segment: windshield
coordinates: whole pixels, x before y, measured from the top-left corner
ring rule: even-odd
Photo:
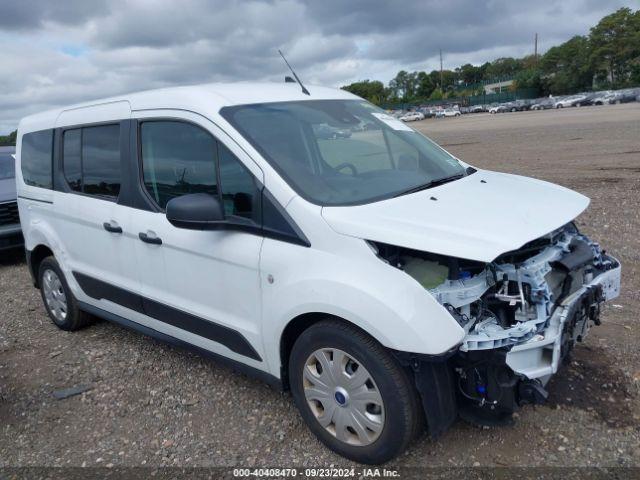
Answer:
[[[363,100],[309,100],[303,101],[245,105],[222,108],[221,113],[271,164],[300,196],[318,205],[347,205],[367,203],[414,191],[420,187],[449,178],[457,178],[465,174],[465,169],[457,160],[433,142],[383,111]]]
[[[13,158],[10,154],[0,153],[0,180],[6,179],[10,179],[15,177],[15,162]]]

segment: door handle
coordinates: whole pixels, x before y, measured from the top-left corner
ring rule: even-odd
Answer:
[[[116,233],[121,234],[123,231],[121,227],[116,225],[113,225],[109,222],[104,222],[103,224],[103,228],[107,231],[111,233]]]
[[[140,232],[139,235],[140,240],[141,240],[146,243],[158,245],[162,245],[162,240],[158,237],[152,237],[143,232]]]

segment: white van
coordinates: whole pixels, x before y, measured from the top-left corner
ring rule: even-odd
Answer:
[[[52,321],[63,330],[77,330],[99,317],[227,361],[290,392],[309,428],[330,448],[357,462],[381,463],[400,453],[424,426],[436,438],[459,417],[482,424],[506,423],[519,405],[544,401],[546,383],[592,323],[598,323],[601,303],[619,294],[620,265],[571,223],[589,204],[587,197],[551,183],[470,167],[400,121],[346,91],[311,86],[308,96],[294,83],[191,86],[150,91],[65,108],[27,117],[19,124],[17,148],[17,191],[29,267]],[[323,135],[324,124],[347,135]]]

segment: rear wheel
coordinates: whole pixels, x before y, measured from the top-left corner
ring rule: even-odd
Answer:
[[[63,330],[72,331],[77,330],[91,323],[93,317],[79,309],[77,301],[73,295],[57,262],[53,256],[49,256],[40,263],[38,274],[39,285],[45,308],[54,324]]]
[[[374,339],[355,327],[335,320],[326,320],[315,324],[300,335],[291,352],[289,364],[289,376],[293,398],[304,420],[315,435],[329,448],[352,460],[369,464],[378,464],[389,460],[403,451],[422,426],[422,412],[419,405],[418,396],[409,377],[389,352]]]

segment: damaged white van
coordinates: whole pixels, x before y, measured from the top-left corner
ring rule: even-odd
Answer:
[[[78,105],[27,117],[19,123],[16,173],[20,215],[30,269],[52,321],[63,330],[76,330],[99,317],[223,360],[290,391],[307,425],[328,447],[353,460],[369,463],[385,462],[401,452],[424,427],[435,438],[460,417],[483,424],[508,422],[518,405],[545,401],[547,382],[592,324],[598,324],[601,304],[619,295],[621,264],[571,223],[590,203],[583,195],[542,181],[477,169],[459,160],[421,134],[372,105],[344,91],[286,83],[193,86],[150,91]]]

